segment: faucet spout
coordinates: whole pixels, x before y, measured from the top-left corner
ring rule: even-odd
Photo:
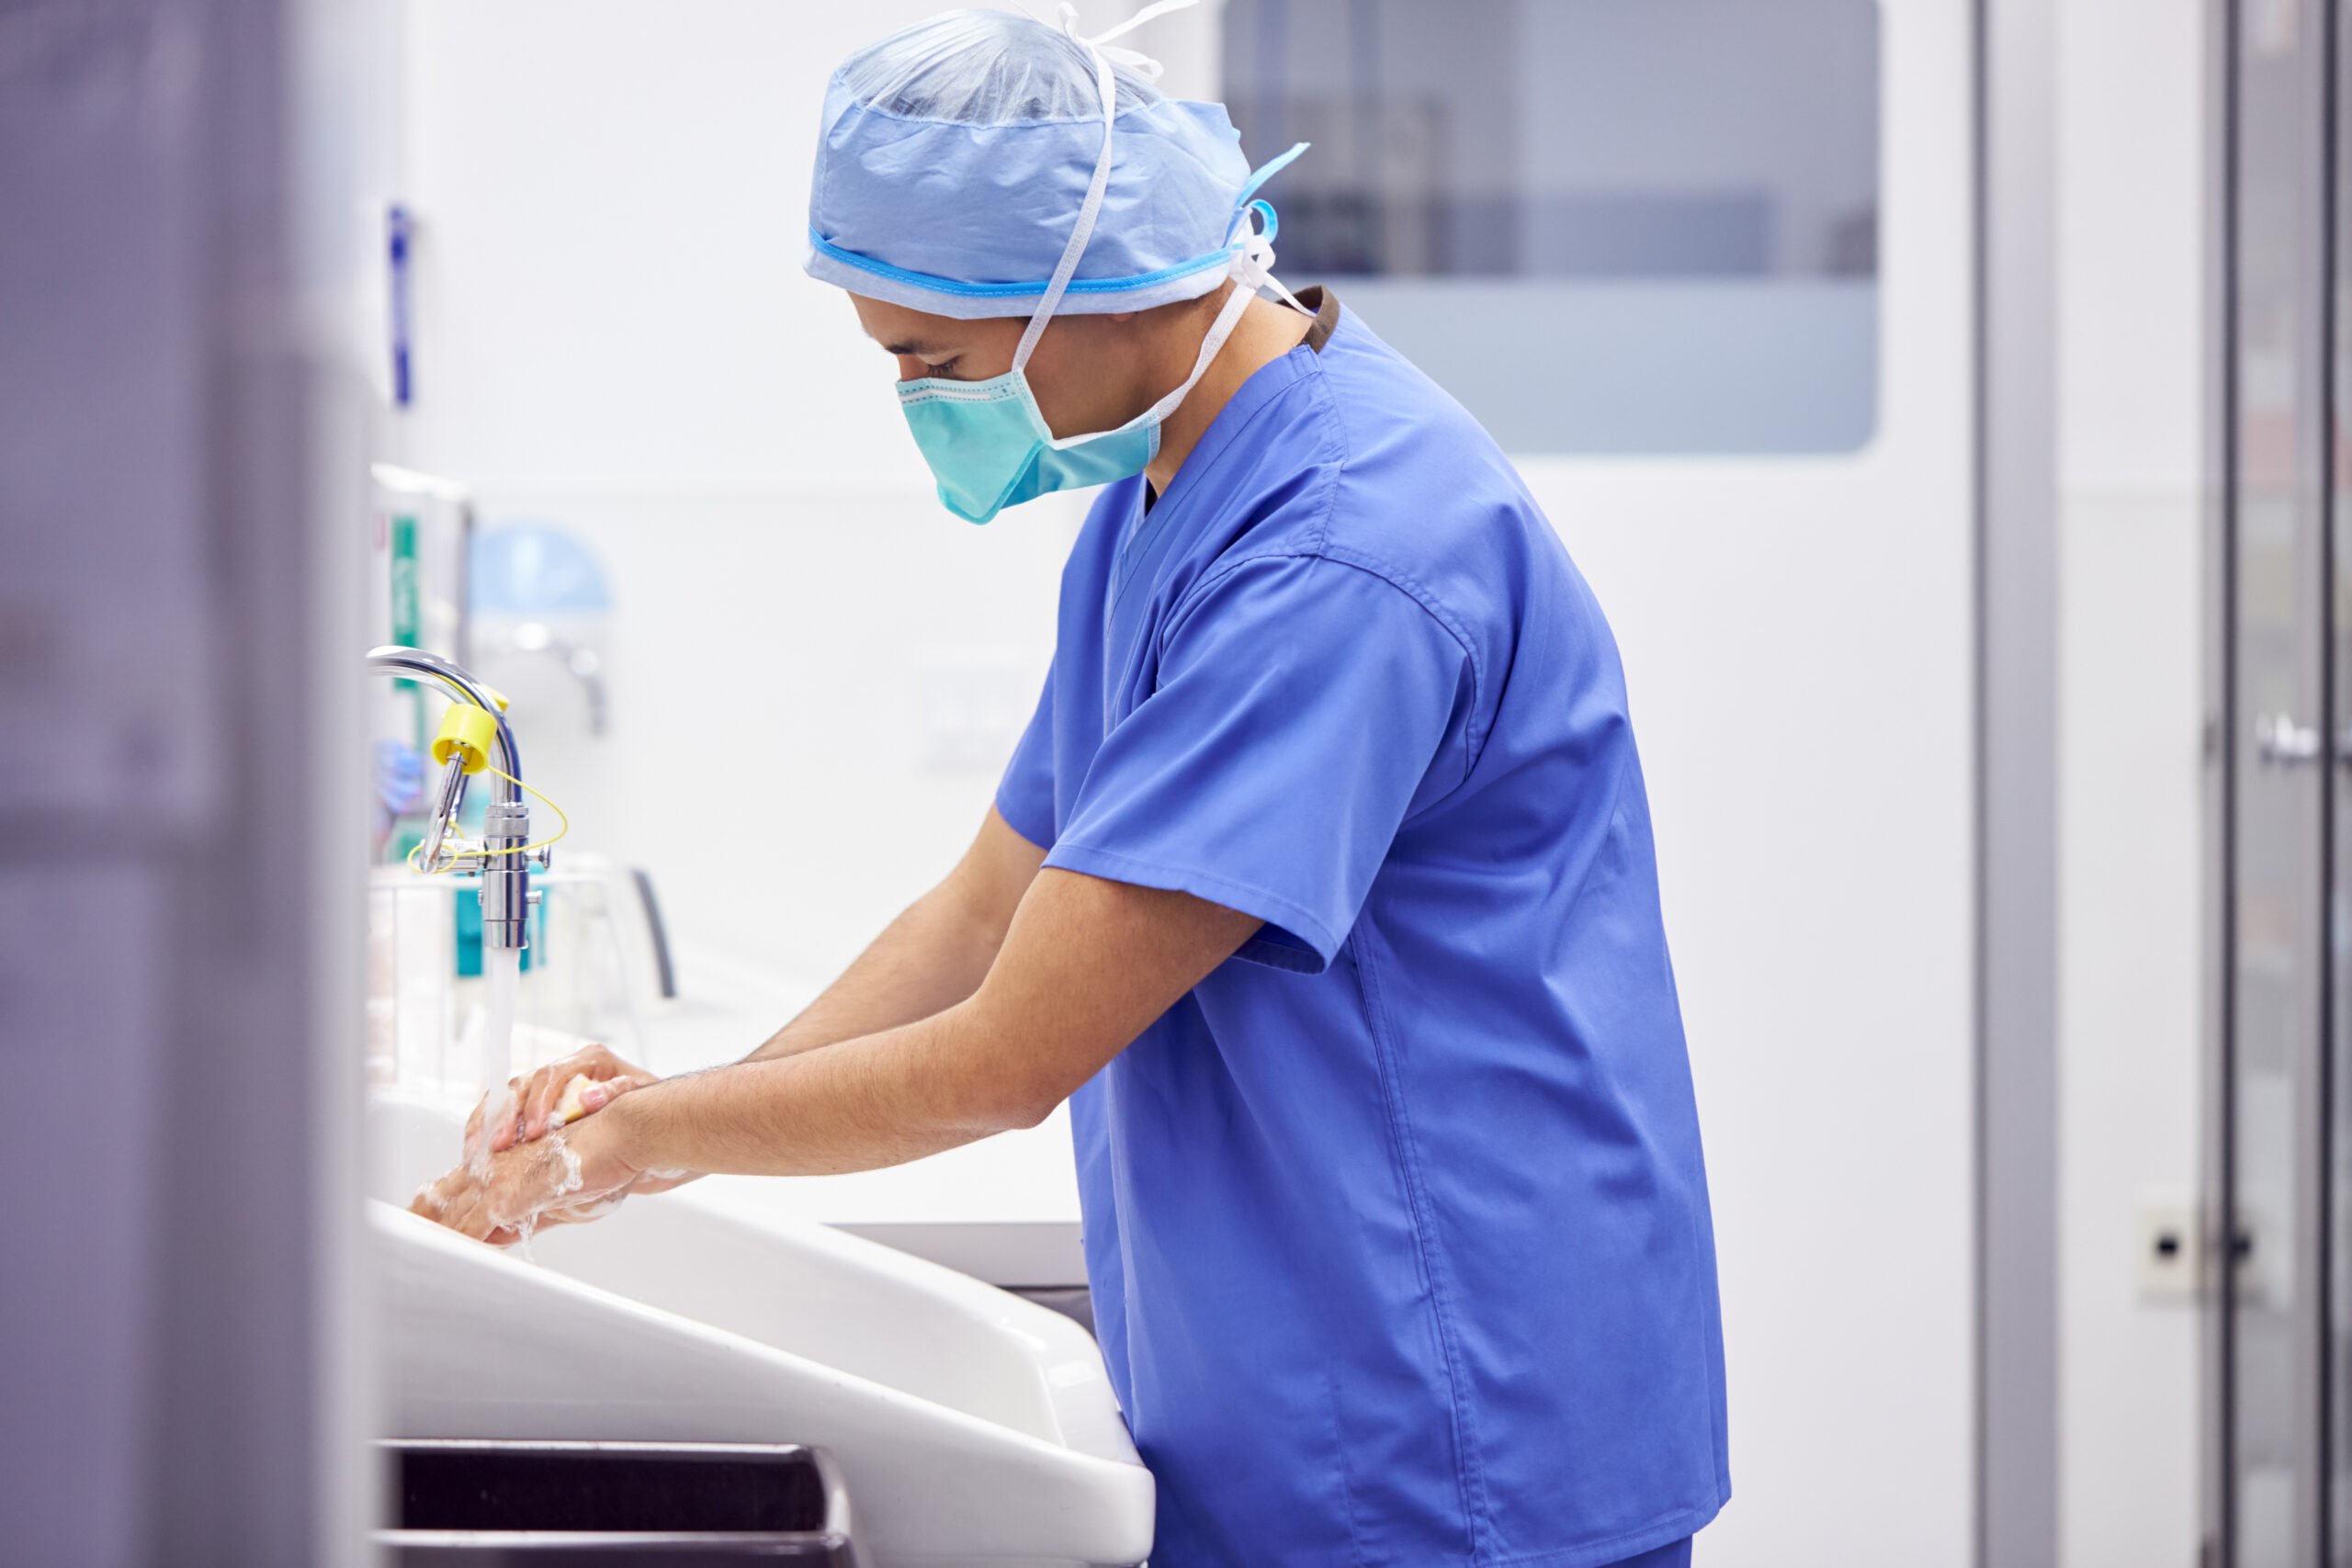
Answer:
[[[494,798],[501,802],[518,802],[522,795],[517,781],[523,776],[517,747],[500,700],[479,680],[455,663],[421,649],[388,644],[370,650],[366,657],[369,670],[396,677],[421,678],[437,684],[452,698],[484,709],[495,717],[502,771],[512,777],[494,779]]]
[[[389,644],[368,652],[369,670],[392,676],[421,679],[435,684],[453,699],[487,711],[494,718],[499,766],[493,778],[493,799],[486,813],[481,848],[448,856],[444,850],[463,796],[464,762],[454,756],[447,765],[436,797],[433,827],[424,847],[427,870],[442,870],[464,863],[478,863],[484,940],[492,947],[520,951],[527,946],[527,911],[537,897],[529,887],[529,812],[523,795],[519,750],[499,699],[480,681],[457,664],[423,649]],[[549,863],[547,850],[537,852],[540,866]]]

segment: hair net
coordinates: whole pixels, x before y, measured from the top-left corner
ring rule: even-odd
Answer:
[[[834,75],[854,103],[905,118],[978,126],[1067,119],[1100,121],[1102,111],[1093,62],[1084,45],[1066,33],[1013,11],[968,10],[947,13],[918,23],[854,53]],[[1160,92],[1132,65],[1114,57],[1112,62],[1119,112],[1162,102]]]
[[[1100,211],[1057,308],[1058,313],[1120,312],[1200,296],[1217,286],[1240,253],[1236,220],[1259,182],[1292,154],[1252,175],[1223,107],[1167,97],[1153,85],[1158,67],[1127,51],[1087,44],[1067,32],[1013,12],[969,9],[922,21],[854,54],[830,79],[811,190],[809,275],[856,293],[958,319],[1023,315],[1036,308],[1069,243],[1102,151],[1105,128],[1095,48],[1109,61],[1115,93],[1111,162]]]

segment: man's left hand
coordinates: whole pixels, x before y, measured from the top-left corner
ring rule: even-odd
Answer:
[[[488,1156],[486,1177],[478,1162],[463,1163],[419,1191],[410,1211],[493,1246],[510,1246],[537,1228],[596,1218],[637,1189],[644,1174],[623,1156],[621,1119],[606,1114],[584,1118],[568,1131],[517,1145]]]

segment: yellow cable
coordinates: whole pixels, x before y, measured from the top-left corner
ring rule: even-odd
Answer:
[[[538,800],[557,816],[560,824],[558,832],[547,839],[514,848],[494,851],[478,849],[464,852],[484,859],[503,855],[523,854],[550,846],[567,836],[570,829],[569,818],[560,807],[539,791],[486,762],[483,770],[515,785]],[[409,868],[424,875],[446,874],[456,869],[452,864],[428,870],[417,865],[415,856],[424,846],[421,840],[410,850],[406,858]]]
[[[569,818],[556,803],[531,786],[494,767],[485,763],[485,771],[517,786],[536,798],[556,814],[560,824],[558,832],[548,838],[537,842],[506,850],[480,852],[485,855],[520,854],[550,846],[569,835]]]

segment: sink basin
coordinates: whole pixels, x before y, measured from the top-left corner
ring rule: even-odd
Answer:
[[[377,1178],[371,1216],[382,1259],[391,1438],[805,1443],[830,1453],[856,1511],[860,1556],[870,1563],[1136,1564],[1149,1551],[1154,1484],[1134,1451],[1093,1340],[1063,1316],[953,1271],[817,1224],[766,1215],[700,1185],[627,1204],[594,1225],[554,1228],[534,1239],[530,1259],[474,1243],[401,1211],[408,1195],[455,1158],[462,1119],[456,1106],[402,1093],[379,1093],[369,1107]]]

